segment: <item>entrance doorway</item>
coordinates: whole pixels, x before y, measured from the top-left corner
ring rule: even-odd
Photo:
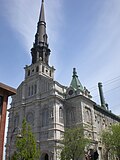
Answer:
[[[43,153],[41,157],[41,160],[49,160],[49,157],[47,153]]]

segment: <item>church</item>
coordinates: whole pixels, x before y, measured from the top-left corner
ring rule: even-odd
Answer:
[[[11,107],[9,110],[9,122],[7,138],[6,149],[6,160],[13,154],[14,150],[14,145],[13,140],[11,143],[11,137],[15,128],[18,127],[20,128],[22,124],[22,120],[26,117],[27,122],[31,125],[33,133],[35,134],[36,138],[39,143],[41,150],[41,155],[40,160],[59,160],[56,147],[63,136],[65,128],[75,126],[80,124],[84,126],[84,125],[88,126],[84,133],[88,137],[93,141],[92,147],[96,147],[99,155],[99,160],[102,160],[102,156],[103,150],[100,135],[101,131],[116,122],[120,122],[120,118],[111,112],[105,102],[102,89],[102,84],[98,83],[101,101],[101,105],[96,104],[92,99],[91,95],[87,88],[82,85],[77,74],[76,68],[73,68],[73,72],[70,85],[68,86],[61,85],[59,82],[55,81],[54,76],[55,68],[49,65],[49,60],[51,52],[48,43],[48,36],[46,32],[46,24],[44,10],[44,0],[42,0],[39,19],[37,26],[37,31],[35,35],[35,40],[33,46],[31,50],[32,61],[30,65],[25,65],[25,77],[17,89],[16,95],[12,96],[12,100]]]

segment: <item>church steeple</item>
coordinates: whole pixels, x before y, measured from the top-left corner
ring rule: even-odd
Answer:
[[[40,12],[39,21],[41,21],[45,22],[45,18],[44,9],[44,0],[42,0],[41,8]]]
[[[40,60],[44,62],[43,63],[47,64],[48,65],[49,58],[50,52],[50,50],[48,46],[47,39],[48,38],[46,32],[46,24],[45,20],[44,5],[44,0],[42,0],[40,14],[38,23],[37,28],[37,32],[35,36],[35,43],[33,44],[33,48],[31,50],[32,58],[32,62],[33,64]]]

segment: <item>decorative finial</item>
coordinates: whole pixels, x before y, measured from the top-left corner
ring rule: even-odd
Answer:
[[[76,68],[73,68],[73,76],[76,76],[77,75]]]

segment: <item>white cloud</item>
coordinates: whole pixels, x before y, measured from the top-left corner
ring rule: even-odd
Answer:
[[[39,16],[41,4],[39,0],[36,1],[32,0],[11,0],[6,3],[4,3],[4,7],[6,11],[6,17],[9,22],[10,26],[17,32],[22,36],[21,39],[22,42],[28,52],[30,52],[30,48],[32,47],[32,43],[34,42],[34,36],[37,28],[37,24]],[[59,35],[59,28],[60,22],[62,19],[61,8],[62,10],[62,1],[60,0],[52,0],[50,1],[46,1],[45,4],[45,8],[46,20],[49,25],[48,32],[49,36],[51,36],[52,41],[56,39]],[[54,35],[53,33],[54,30]]]

